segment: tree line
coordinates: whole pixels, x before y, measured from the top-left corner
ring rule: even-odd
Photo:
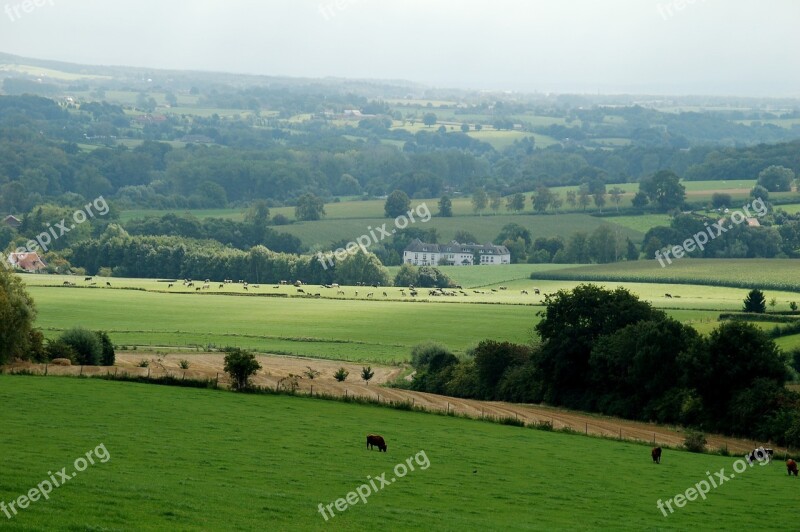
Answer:
[[[459,397],[527,403],[544,403],[630,419],[675,424],[786,445],[800,445],[800,395],[784,388],[790,374],[787,358],[761,329],[739,320],[721,324],[705,337],[621,288],[612,291],[590,284],[548,295],[541,320],[534,327],[538,337],[530,346],[485,339],[460,359],[442,345],[424,344],[413,349],[412,362],[417,374],[408,386],[417,390]]]

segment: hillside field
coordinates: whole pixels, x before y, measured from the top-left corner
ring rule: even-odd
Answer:
[[[0,399],[4,403],[0,440],[4,453],[4,470],[0,482],[0,500],[10,502],[48,478],[48,471],[74,471],[73,461],[101,445],[100,460],[51,492],[48,501],[38,500],[9,520],[2,516],[4,530],[52,529],[53,522],[62,530],[212,530],[311,530],[328,526],[337,530],[517,530],[574,528],[578,518],[582,527],[634,530],[653,529],[794,529],[794,522],[785,515],[795,498],[799,480],[787,476],[781,462],[751,468],[665,518],[656,505],[657,499],[668,500],[708,477],[706,471],[731,473],[735,458],[666,450],[661,465],[652,464],[648,446],[426,414],[287,396],[260,396],[85,379],[0,376]],[[385,472],[388,485],[325,522],[317,506],[332,503]],[[380,433],[387,439],[388,453],[365,450],[365,434]],[[415,470],[395,473],[395,465],[410,458]],[[55,408],[30,408],[36,404],[59,405]]]

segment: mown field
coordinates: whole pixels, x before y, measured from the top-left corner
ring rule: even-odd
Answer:
[[[75,325],[108,331],[116,344],[156,349],[186,346],[218,347],[237,346],[267,352],[356,361],[387,363],[408,361],[413,345],[433,339],[461,354],[485,338],[525,343],[531,340],[531,328],[539,321],[545,294],[574,288],[581,280],[540,280],[554,271],[555,265],[514,265],[508,268],[446,268],[447,273],[465,289],[453,297],[432,297],[423,289],[415,300],[395,287],[348,287],[327,289],[316,286],[304,288],[309,293],[320,293],[320,298],[306,297],[290,286],[251,285],[246,292],[241,285],[212,283],[208,290],[197,291],[178,282],[170,289],[167,283],[149,279],[108,279],[112,287],[105,286],[106,279],[96,278],[97,286],[91,287],[83,278],[39,275],[23,277],[40,310],[36,325],[50,338]],[[705,334],[718,325],[719,313],[739,310],[747,291],[742,288],[606,281],[596,283],[611,289],[622,286]],[[777,309],[785,308],[795,297],[794,292],[767,292],[778,300]],[[783,340],[786,349],[800,344],[800,335]],[[76,283],[76,287],[61,286],[65,280]],[[532,271],[537,280],[528,279]]]
[[[9,519],[1,515],[3,530],[311,530],[326,527],[337,530],[557,530],[570,529],[669,530],[795,530],[796,526],[787,509],[794,505],[799,480],[787,476],[781,462],[749,468],[697,500],[665,517],[656,506],[708,478],[708,472],[732,473],[735,458],[665,450],[661,465],[651,463],[648,446],[425,414],[296,397],[239,395],[229,392],[165,387],[88,379],[0,376],[3,470],[0,480],[0,500],[10,502],[48,478],[51,471],[74,471],[74,461],[102,444],[110,458],[104,463],[99,461]],[[318,510],[384,474],[388,484],[326,522]],[[366,433],[377,432],[387,439],[388,453],[365,450]],[[394,467],[410,458],[416,469],[404,473]]]

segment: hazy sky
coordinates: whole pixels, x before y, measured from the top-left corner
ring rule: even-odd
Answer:
[[[329,76],[410,80],[437,86],[529,91],[800,96],[800,0],[260,0],[27,0],[43,4],[26,13],[20,0],[0,0],[0,51],[27,56],[93,64],[107,64],[313,77]]]

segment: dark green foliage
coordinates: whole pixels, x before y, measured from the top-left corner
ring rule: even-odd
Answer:
[[[370,366],[366,367],[362,367],[361,375],[361,379],[364,380],[367,385],[368,385],[369,380],[373,379],[374,373]]]
[[[70,345],[58,339],[56,340],[49,340],[48,339],[46,349],[47,360],[51,360],[59,358],[69,359],[74,364],[78,359],[78,355],[76,350]]]
[[[348,376],[350,374],[349,373],[344,367],[340,367],[334,374],[334,378],[339,382],[344,382]]]
[[[452,202],[450,198],[446,195],[441,197],[438,203],[438,210],[439,208],[438,216],[443,217],[452,217],[453,214],[452,209]]]
[[[394,218],[406,214],[410,208],[410,200],[407,194],[401,190],[394,190],[387,198],[384,207],[385,214],[387,217]]]
[[[324,203],[322,199],[313,194],[304,194],[298,198],[295,210],[295,216],[298,220],[307,221],[320,220],[325,214]]]
[[[27,358],[31,348],[31,340],[36,338],[32,335],[32,327],[36,314],[33,300],[27,292],[20,278],[12,274],[4,268],[4,264],[0,264],[0,365],[14,358]],[[5,261],[5,257],[0,256],[0,261]]]
[[[113,343],[105,331],[97,331],[97,336],[100,341],[102,349],[100,365],[107,366],[113,366],[115,363],[115,351]]]
[[[690,452],[700,453],[704,451],[707,441],[704,434],[700,432],[689,430],[687,430],[683,446]]]
[[[76,327],[64,332],[59,338],[60,341],[68,345],[74,349],[76,354],[75,363],[82,365],[87,365],[94,366],[99,365],[102,359],[103,351],[103,346],[97,334],[82,327]]]
[[[760,313],[766,313],[766,301],[764,293],[758,289],[753,289],[748,294],[744,301],[743,312]]]
[[[249,381],[250,377],[256,374],[262,367],[253,353],[237,348],[226,348],[227,353],[224,359],[224,371],[229,374],[231,381],[231,387],[235,390],[246,390],[249,386]]]

